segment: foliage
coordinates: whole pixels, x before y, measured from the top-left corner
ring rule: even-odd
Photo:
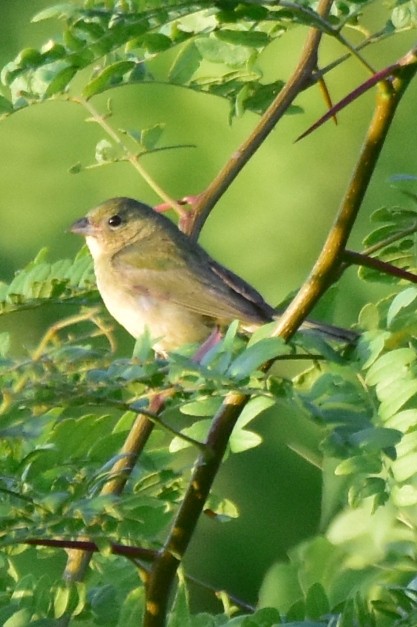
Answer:
[[[55,322],[38,345],[22,357],[12,354],[10,334],[0,334],[1,443],[0,470],[1,562],[0,624],[5,625],[54,625],[58,619],[81,625],[138,625],[147,607],[147,588],[142,583],[173,533],[171,528],[194,486],[193,461],[203,474],[220,452],[213,444],[215,428],[232,397],[241,403],[232,434],[225,441],[226,458],[264,444],[256,431],[256,420],[266,410],[273,419],[287,409],[317,426],[321,441],[319,451],[304,451],[305,458],[315,458],[323,476],[322,528],[316,536],[289,550],[289,561],[273,566],[263,581],[258,609],[224,593],[222,613],[194,613],[189,597],[190,576],[179,570],[175,597],[168,614],[168,625],[265,627],[280,624],[314,626],[414,625],[417,618],[415,532],[417,525],[417,355],[415,309],[417,289],[407,284],[401,270],[415,271],[416,196],[407,192],[407,206],[378,208],[372,218],[377,226],[367,238],[363,255],[371,263],[359,271],[361,281],[387,283],[391,291],[377,304],[366,304],[359,319],[360,337],[354,346],[336,346],[316,334],[298,333],[288,342],[277,336],[275,322],[260,328],[248,339],[240,335],[237,321],[198,363],[193,358],[196,346],[185,346],[165,359],[155,358],[147,335],[138,340],[131,358],[115,355],[112,330],[97,294],[89,255],[82,249],[75,259],[50,263],[44,250],[8,284],[0,283],[0,315],[70,302],[78,313]],[[98,113],[90,101],[97,95],[127,85],[157,82],[228,99],[231,119],[249,110],[262,116],[286,85],[280,76],[265,80],[261,69],[264,50],[296,26],[310,26],[336,39],[361,62],[362,48],[416,26],[416,2],[391,2],[378,33],[367,32],[367,1],[334,2],[326,19],[316,12],[316,3],[188,2],[127,0],[83,1],[48,6],[34,20],[50,20],[57,31],[40,50],[27,48],[3,68],[0,112],[4,118],[34,104],[60,98],[86,108],[108,136],[96,145],[95,167],[126,159],[146,178],[138,159],[145,153],[159,149],[164,123],[143,129],[114,129],[110,102],[105,116]],[[156,424],[139,462],[130,467],[123,492],[107,488],[122,476],[118,463],[126,461],[123,447],[140,415]],[[85,581],[63,581],[64,549],[74,549],[73,540],[96,552]],[[211,491],[204,513],[219,525],[240,515],[230,500]],[[345,35],[351,28],[365,34],[362,45],[353,50]],[[290,362],[297,374],[282,374],[282,364]],[[302,111],[291,104],[285,111]],[[311,83],[323,78],[313,74]]]

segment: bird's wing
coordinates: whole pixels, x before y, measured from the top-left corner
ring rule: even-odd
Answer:
[[[211,271],[219,277],[223,283],[230,288],[233,292],[251,303],[253,307],[263,319],[265,321],[272,318],[276,311],[266,302],[258,291],[240,277],[233,272],[212,259],[209,257],[209,266]]]
[[[113,258],[113,264],[123,278],[139,293],[145,293],[156,298],[174,303],[190,311],[223,322],[239,319],[248,323],[261,323],[270,319],[273,311],[256,291],[236,275],[213,260],[200,249],[187,254],[186,258],[178,254],[178,250],[169,250],[170,246],[158,251],[153,250],[145,251],[143,244],[139,247],[134,244],[124,248]]]

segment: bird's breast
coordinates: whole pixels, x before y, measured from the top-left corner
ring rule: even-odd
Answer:
[[[185,344],[203,341],[210,333],[211,327],[206,318],[170,301],[170,300],[159,295],[151,294],[147,290],[136,287],[132,290],[117,282],[110,283],[107,276],[103,279],[96,271],[97,285],[105,305],[109,312],[116,320],[122,326],[136,339],[142,335],[147,330],[154,341],[154,349],[163,353],[172,351]]]

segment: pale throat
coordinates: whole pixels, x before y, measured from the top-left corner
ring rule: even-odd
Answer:
[[[94,259],[95,259],[99,258],[102,253],[102,248],[97,238],[92,236],[88,236],[84,239],[86,239],[86,243],[88,247],[93,258]]]

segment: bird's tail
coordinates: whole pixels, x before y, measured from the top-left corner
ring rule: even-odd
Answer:
[[[359,337],[359,333],[353,330],[348,329],[324,323],[311,320],[307,320],[300,326],[300,331],[311,331],[322,335],[323,339],[331,340],[349,344],[355,343]]]

